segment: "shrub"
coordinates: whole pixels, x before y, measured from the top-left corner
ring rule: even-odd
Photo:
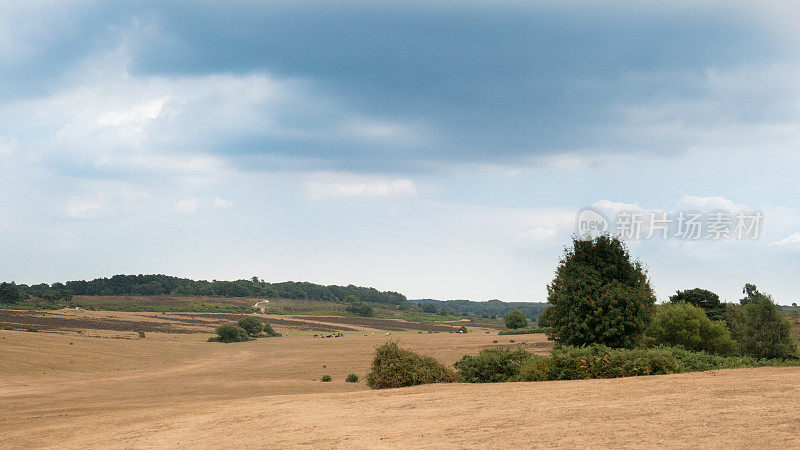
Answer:
[[[502,330],[498,332],[498,335],[515,335],[530,334],[545,333],[547,328],[535,327],[526,327],[524,328],[514,329]]]
[[[741,305],[729,304],[726,317],[734,339],[738,342],[740,353],[757,358],[798,358],[796,345],[791,336],[791,324],[783,314],[779,311],[770,296],[758,292],[754,286],[748,284],[745,289],[747,296],[740,301]]]
[[[274,331],[270,324],[265,322],[264,324],[263,322],[263,333],[268,337],[277,337],[281,336],[281,334]]]
[[[356,302],[346,307],[346,311],[360,316],[367,316],[365,317],[373,316],[374,312],[372,307],[366,304],[360,302]]]
[[[264,328],[262,322],[254,316],[246,316],[239,320],[237,325],[246,331],[248,335],[253,336],[257,336],[262,333]]]
[[[2,327],[3,330],[13,330],[15,329],[11,326],[10,326],[7,325]]]
[[[685,302],[701,308],[706,314],[709,319],[713,321],[721,320],[725,320],[725,305],[720,302],[718,295],[705,289],[696,288],[683,291],[676,291],[676,294],[670,297],[670,303],[677,303]]]
[[[546,381],[550,379],[550,374],[552,370],[551,366],[552,358],[548,356],[536,355],[529,355],[531,356],[520,364],[518,373],[513,377],[511,381]]]
[[[531,355],[523,349],[496,348],[483,350],[476,356],[469,355],[463,356],[462,359],[454,364],[459,373],[461,380],[465,382],[477,383],[496,382],[503,382],[510,381],[519,373],[520,367]]]
[[[603,344],[613,347],[632,347],[637,344],[648,324],[655,300],[646,272],[640,262],[632,262],[625,245],[619,238],[605,235],[589,240],[573,239],[573,248],[566,251],[557,269],[555,278],[548,286],[548,301],[552,306],[545,311],[549,337],[559,343],[573,345]]]
[[[331,382],[332,380],[331,376],[329,375],[323,375],[321,379],[322,382]]]
[[[689,350],[706,352],[723,355],[730,355],[736,352],[736,343],[732,340],[728,329],[723,321],[711,321],[701,308],[684,302],[661,305],[657,307],[650,325],[646,333],[649,345],[676,346],[682,346]]]
[[[372,368],[367,378],[367,383],[372,389],[392,388],[431,383],[447,383],[457,381],[457,374],[430,356],[419,355],[409,350],[399,348],[397,342],[387,342],[376,349],[375,356],[372,363]]]
[[[359,381],[359,377],[355,374],[352,373],[347,376],[345,381],[351,383],[355,383]]]
[[[144,339],[146,336],[145,332],[143,331],[138,331],[138,337],[142,339]]]
[[[462,325],[458,330],[459,333],[467,333],[468,331],[466,327]]]
[[[527,320],[524,314],[521,310],[513,310],[508,313],[504,318],[506,328],[511,329],[515,329],[524,328],[528,326]]]
[[[34,327],[29,327],[25,329],[27,330],[25,331],[30,332],[38,332],[38,329]]]
[[[213,338],[216,341],[228,343],[231,342],[240,342],[247,341],[250,339],[246,330],[240,327],[228,324],[220,325],[216,330],[217,338]]]

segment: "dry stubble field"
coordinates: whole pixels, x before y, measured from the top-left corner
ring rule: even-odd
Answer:
[[[433,385],[372,392],[363,383],[375,347],[390,338],[399,340],[401,345],[452,363],[465,354],[515,341],[532,351],[546,352],[550,346],[541,335],[499,336],[476,330],[466,335],[395,330],[391,337],[360,324],[342,323],[342,318],[271,317],[278,330],[289,336],[233,344],[205,343],[209,330],[224,317],[183,314],[60,311],[1,318],[2,323],[45,323],[47,328],[37,333],[0,330],[0,442],[4,448],[29,447],[103,448],[248,446],[253,447],[381,448],[434,447],[761,447],[800,448],[800,368],[739,369],[688,374],[618,379],[530,383]],[[349,328],[341,338],[314,338],[315,329]],[[143,340],[130,330],[131,323],[149,330]],[[357,385],[343,382],[350,371],[363,377]],[[323,374],[331,374],[334,382],[320,383]]]

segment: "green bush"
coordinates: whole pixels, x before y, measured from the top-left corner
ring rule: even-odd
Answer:
[[[458,330],[459,333],[467,333],[468,331],[466,327],[462,325]]]
[[[656,309],[651,323],[646,332],[648,345],[675,346],[681,346],[689,350],[706,352],[723,355],[733,355],[736,351],[736,344],[731,338],[730,333],[725,323],[721,321],[710,321],[702,308],[684,302],[659,305]]]
[[[550,374],[552,370],[551,365],[552,359],[550,356],[536,355],[530,355],[520,366],[517,374],[515,374],[511,381],[546,381],[550,379]]]
[[[527,327],[523,328],[502,330],[498,332],[498,335],[515,335],[530,334],[545,333],[548,329],[541,327]]]
[[[726,314],[727,321],[733,337],[739,343],[739,350],[742,354],[758,358],[798,358],[797,347],[791,336],[791,324],[785,316],[779,311],[769,295],[762,294],[756,290],[755,286],[749,284],[745,286],[746,297],[740,301],[741,305],[729,304]]]
[[[687,350],[679,347],[666,347],[627,349],[614,349],[598,344],[582,347],[566,346],[556,346],[550,356],[532,355],[522,350],[501,349],[497,352],[482,351],[478,356],[465,356],[456,365],[464,382],[529,381],[563,380],[609,378],[677,373],[733,368],[768,366],[800,366],[800,361],[788,359],[757,359],[750,357],[729,357]]]
[[[430,356],[419,355],[409,350],[399,348],[396,342],[387,342],[376,349],[371,370],[367,378],[367,383],[372,389],[393,388],[431,383],[446,383],[458,381],[457,374]]]
[[[637,344],[648,324],[655,300],[646,272],[639,262],[632,262],[626,247],[619,238],[604,235],[590,240],[573,239],[573,248],[566,251],[556,271],[556,276],[548,287],[548,301],[552,306],[545,311],[549,337],[559,343],[567,345],[579,345],[602,344],[617,348],[630,348]]]
[[[250,336],[256,336],[260,335],[263,331],[263,325],[260,320],[253,316],[246,316],[239,320],[237,326],[245,330]]]
[[[355,383],[359,381],[359,377],[356,374],[352,373],[347,376],[345,381],[351,383]]]
[[[143,331],[138,331],[138,336],[140,339],[144,339],[146,336],[145,332]]]
[[[268,337],[277,337],[281,336],[281,334],[274,331],[270,324],[265,322],[264,324],[263,322],[263,333]]]
[[[462,359],[454,364],[459,373],[461,381],[475,383],[498,382],[503,382],[510,381],[519,373],[520,367],[531,355],[523,349],[496,348],[483,350],[476,356],[469,355],[463,356]]]
[[[331,382],[332,380],[331,376],[329,375],[323,375],[321,379],[322,382]]]
[[[216,330],[217,338],[214,338],[215,341],[228,343],[233,342],[241,342],[251,340],[246,330],[240,327],[228,324],[220,325]]]
[[[521,310],[513,310],[508,313],[504,318],[506,328],[511,329],[515,329],[524,328],[528,326],[527,320],[524,314]]]

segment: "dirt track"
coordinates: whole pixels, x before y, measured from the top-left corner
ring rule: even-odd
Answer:
[[[350,334],[338,339],[320,339],[299,335],[234,344],[207,343],[201,334],[150,334],[142,340],[107,339],[83,335],[0,331],[0,440],[4,447],[220,447],[225,446],[354,448],[399,447],[657,447],[667,445],[687,447],[800,447],[800,368],[747,369],[628,379],[482,385],[435,385],[387,391],[368,391],[363,382],[374,347],[387,339],[382,335]],[[518,336],[394,333],[402,345],[452,363],[462,355],[515,340],[533,351],[547,351],[541,335]],[[350,371],[362,376],[362,382],[352,384],[342,381]],[[325,373],[333,377],[331,384],[317,381]]]

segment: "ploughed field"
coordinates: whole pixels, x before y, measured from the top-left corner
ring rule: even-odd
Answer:
[[[424,447],[658,447],[666,445],[689,447],[800,447],[800,368],[760,368],[620,379],[528,383],[431,385],[373,392],[364,385],[374,348],[389,339],[399,340],[400,345],[451,364],[462,356],[497,346],[519,345],[532,352],[547,353],[552,346],[542,335],[498,336],[496,332],[468,326],[470,333],[461,334],[421,327],[449,327],[388,319],[314,316],[264,316],[283,337],[229,344],[205,342],[216,325],[241,318],[233,314],[113,312],[73,310],[41,311],[0,311],[0,325],[16,329],[0,331],[0,441],[3,447],[239,447],[393,448]],[[345,377],[352,372],[362,377],[358,383],[345,383]],[[319,381],[327,373],[334,381]],[[38,332],[22,331],[33,326]]]

